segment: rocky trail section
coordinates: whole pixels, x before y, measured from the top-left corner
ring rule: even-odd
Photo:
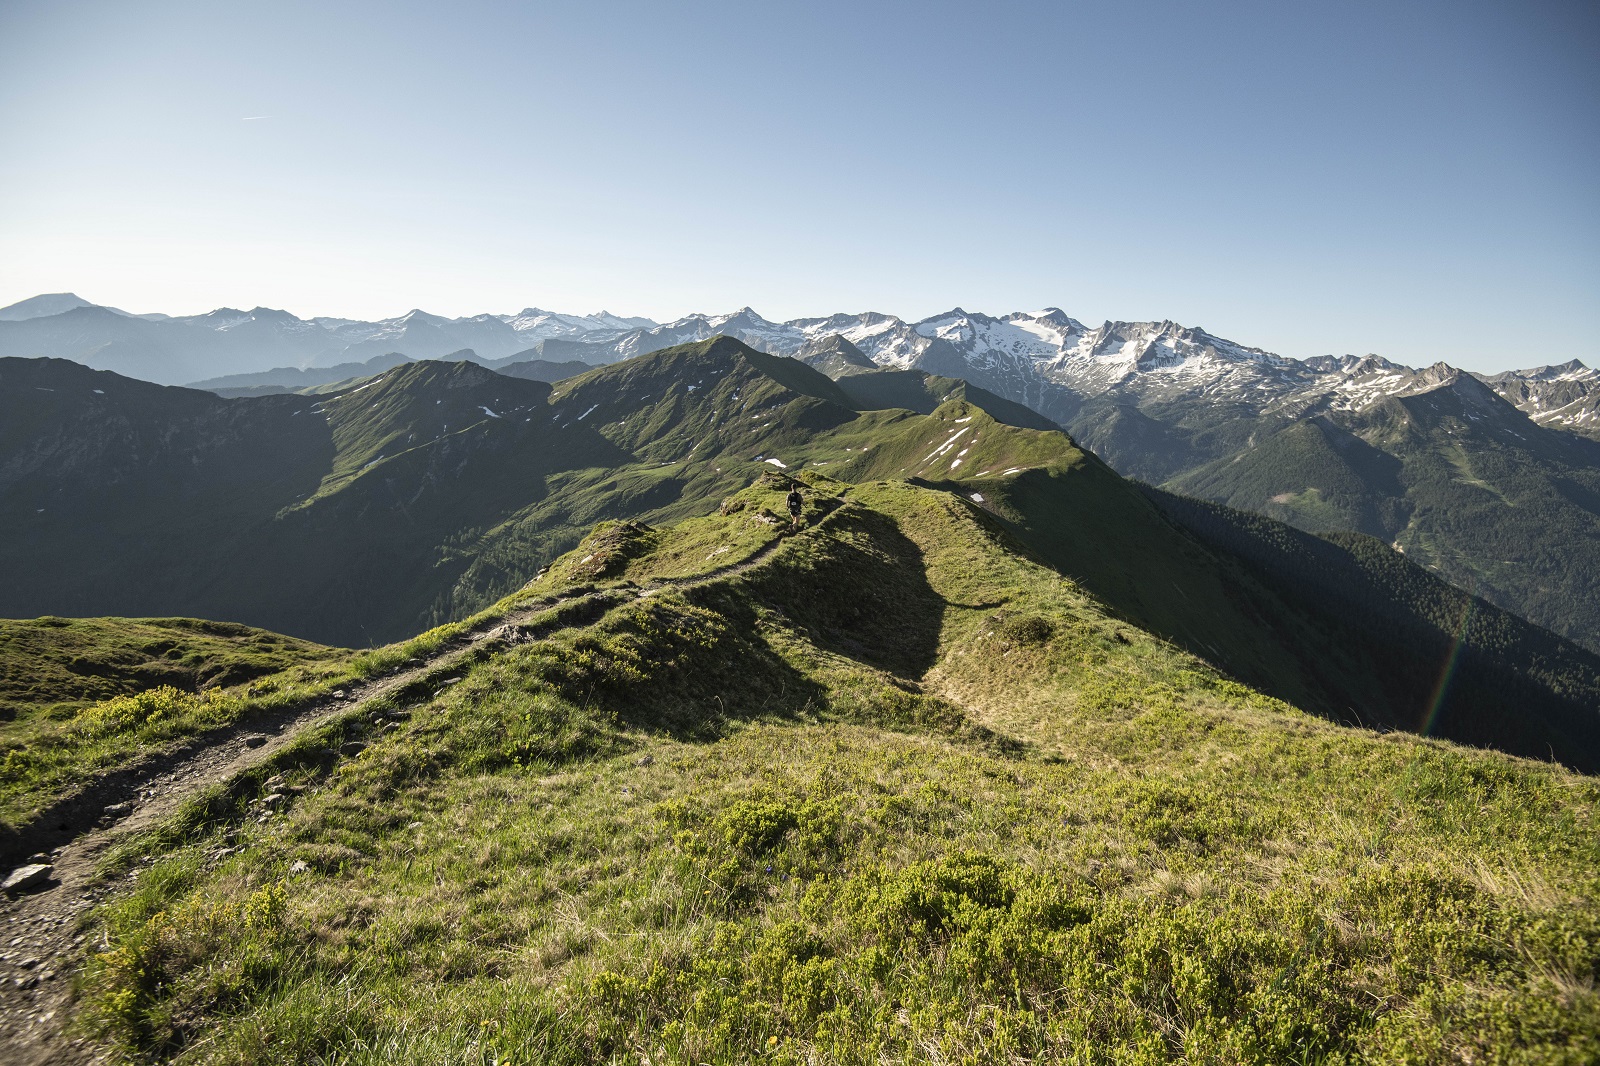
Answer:
[[[66,843],[36,852],[19,866],[45,867],[0,900],[0,1061],[10,1066],[49,1066],[106,1061],[107,1056],[90,1041],[65,1032],[71,997],[70,978],[91,946],[79,929],[81,917],[118,891],[118,882],[100,872],[101,862],[115,848],[177,814],[184,802],[269,762],[307,732],[350,716],[358,717],[386,697],[426,698],[459,676],[461,670],[500,647],[536,640],[561,629],[589,624],[615,605],[668,588],[693,586],[733,578],[767,560],[787,538],[778,536],[739,562],[705,574],[608,587],[582,586],[492,619],[459,634],[428,657],[411,660],[399,671],[358,683],[303,704],[262,713],[212,731],[104,777],[55,805],[37,823],[41,828],[27,840],[65,839]],[[340,748],[340,756],[356,755],[362,746],[355,741]],[[838,501],[828,501],[832,509],[812,529],[820,527],[839,511]],[[126,877],[132,881],[151,857],[145,856]]]

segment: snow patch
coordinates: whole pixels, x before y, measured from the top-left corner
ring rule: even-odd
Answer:
[[[932,461],[948,452],[954,445],[958,439],[969,431],[972,427],[964,427],[951,436],[942,444],[938,446],[923,460],[924,464]]]

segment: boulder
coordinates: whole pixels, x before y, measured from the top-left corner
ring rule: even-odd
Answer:
[[[53,867],[46,864],[31,864],[14,869],[0,885],[0,889],[10,893],[27,891],[45,884],[52,874]]]

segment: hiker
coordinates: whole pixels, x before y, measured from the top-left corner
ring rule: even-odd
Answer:
[[[798,530],[802,524],[801,514],[804,502],[798,484],[794,484],[787,496],[787,505],[791,516],[793,529]]]

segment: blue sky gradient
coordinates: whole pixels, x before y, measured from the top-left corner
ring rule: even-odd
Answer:
[[[921,3],[127,3],[9,0],[0,14],[0,303],[62,289],[136,311],[183,313],[264,303],[308,316],[386,317],[416,306],[451,315],[540,307],[672,317],[752,306],[772,319],[872,309],[914,318],[958,306],[997,313],[1054,305],[1083,320],[1168,318],[1292,356],[1353,352],[1488,370],[1600,356],[1600,5],[1546,2],[971,4]]]

